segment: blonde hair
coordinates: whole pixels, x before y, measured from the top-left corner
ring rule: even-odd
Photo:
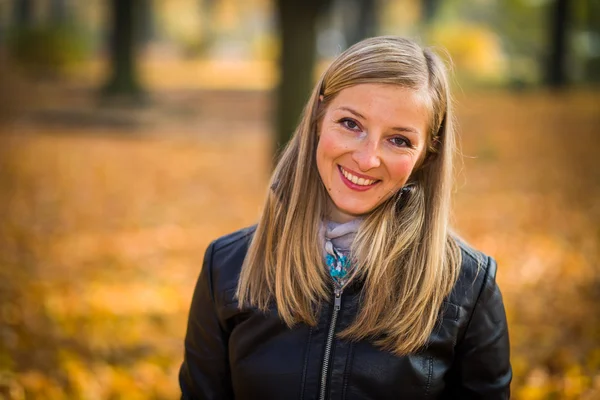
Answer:
[[[363,281],[360,308],[354,322],[338,336],[352,340],[370,339],[377,345],[398,355],[414,352],[425,345],[436,323],[443,299],[448,295],[456,280],[461,261],[460,250],[449,232],[448,222],[452,175],[452,160],[456,145],[449,88],[444,64],[431,50],[422,48],[408,39],[396,37],[376,37],[359,42],[341,54],[322,75],[305,107],[301,120],[291,140],[283,152],[271,179],[271,185],[263,211],[243,265],[236,294],[241,308],[251,304],[266,312],[271,302],[275,302],[281,319],[290,327],[300,322],[315,326],[320,304],[331,296],[331,281],[324,263],[318,228],[324,218],[328,195],[317,171],[315,155],[318,141],[317,126],[331,100],[343,89],[361,83],[393,84],[412,89],[426,94],[431,115],[427,150],[424,160],[409,177],[410,191],[400,196],[393,196],[365,217],[352,246],[353,257],[357,260],[357,279]]]

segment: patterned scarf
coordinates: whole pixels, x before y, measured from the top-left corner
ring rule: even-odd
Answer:
[[[350,254],[350,249],[362,220],[358,218],[345,223],[338,223],[330,221],[324,221],[320,233],[324,243],[325,260],[331,277],[337,289],[342,289],[348,282],[351,277],[352,267],[352,258]]]

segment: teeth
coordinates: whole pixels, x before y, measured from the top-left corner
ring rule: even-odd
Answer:
[[[347,179],[355,184],[362,186],[367,186],[372,184],[377,180],[372,180],[368,179],[360,178],[351,174],[344,169],[342,167],[341,170],[343,174]]]

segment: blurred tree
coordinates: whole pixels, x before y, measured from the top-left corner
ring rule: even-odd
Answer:
[[[589,57],[586,64],[586,78],[592,82],[600,82],[600,48],[599,44],[600,40],[600,1],[596,0],[587,0],[586,4],[587,8],[586,19],[586,27],[588,40],[591,44],[589,49]]]
[[[213,24],[213,19],[215,11],[217,0],[200,0],[200,18],[201,40],[197,45],[198,49],[196,51],[201,54],[205,54],[207,50],[211,47],[215,39],[215,34]]]
[[[50,18],[53,23],[58,24],[64,24],[68,22],[68,18],[69,16],[67,7],[66,0],[51,0],[50,5]]]
[[[421,0],[421,12],[422,20],[424,24],[430,24],[433,20],[436,14],[437,9],[439,4],[439,0]]]
[[[493,30],[502,39],[502,46],[507,56],[507,81],[512,88],[519,90],[530,85],[537,85],[542,83],[546,63],[541,62],[547,54],[547,26],[548,20],[547,15],[550,4],[546,2],[537,2],[522,0],[507,0],[497,3],[489,17]],[[463,13],[468,10],[461,9]]]
[[[139,8],[141,3],[149,0],[110,0],[110,7],[111,16],[110,21],[110,76],[106,84],[102,89],[102,94],[106,97],[112,97],[117,96],[121,98],[137,101],[141,100],[143,96],[143,91],[137,75],[136,60],[136,46],[138,42],[136,38]]]
[[[34,8],[34,0],[14,0],[13,13],[14,11],[14,24],[18,27],[29,27],[33,24]]]
[[[368,37],[375,36],[376,34],[378,23],[377,19],[379,2],[376,0],[346,0],[338,2],[343,14],[343,33],[348,47]]]
[[[0,4],[0,57],[4,56],[6,33],[8,26],[9,22],[7,17],[8,11],[7,4]]]
[[[549,26],[550,40],[550,52],[547,65],[546,80],[546,84],[551,87],[564,87],[567,83],[567,50],[568,26],[570,17],[569,0],[555,0],[550,9],[550,22]]]
[[[7,49],[12,61],[20,64],[29,75],[38,79],[55,79],[65,72],[70,67],[84,60],[89,53],[90,49],[88,39],[82,26],[78,24],[73,15],[69,15],[68,4],[67,0],[53,0],[46,2],[35,0],[22,0],[13,4],[13,19],[7,39]],[[39,14],[38,11],[46,11],[40,15],[44,18],[34,18]],[[41,7],[48,4],[48,8]]]
[[[420,0],[420,19],[418,23],[418,30],[419,34],[428,40],[431,40],[433,32],[435,28],[434,20],[439,12],[439,8],[440,4],[437,0]]]
[[[277,93],[276,132],[275,148],[276,152],[282,149],[291,137],[295,129],[305,102],[313,83],[313,72],[316,56],[317,19],[322,9],[330,5],[330,0],[276,0],[281,39],[280,68],[280,80]]]
[[[156,25],[154,13],[154,0],[144,0],[139,2],[139,20],[140,18],[139,28],[137,31],[137,39],[142,46],[147,44],[151,41],[156,38]]]

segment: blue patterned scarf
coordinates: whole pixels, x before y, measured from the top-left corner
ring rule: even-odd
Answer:
[[[324,221],[320,231],[324,242],[325,259],[330,275],[338,289],[342,289],[347,283],[351,277],[352,267],[352,258],[350,254],[351,246],[362,220],[358,218],[345,223],[338,223],[330,221]]]

